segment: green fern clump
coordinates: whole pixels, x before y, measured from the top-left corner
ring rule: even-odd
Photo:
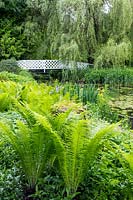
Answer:
[[[89,167],[91,166],[100,147],[101,142],[105,135],[109,135],[111,138],[115,132],[116,133],[115,125],[107,125],[102,122],[98,127],[96,124],[90,121],[83,119],[84,115],[81,113],[77,113],[73,112],[72,107],[70,109],[64,110],[60,112],[53,116],[46,116],[50,123],[52,129],[51,136],[53,140],[55,146],[56,156],[59,164],[59,168],[66,186],[67,196],[76,194],[77,189],[82,181],[83,181]],[[45,116],[41,115],[36,115],[37,119],[40,125],[45,128]]]
[[[30,188],[34,189],[38,179],[41,175],[41,174],[45,167],[46,163],[46,162],[49,158],[49,153],[52,143],[50,137],[48,136],[48,132],[52,131],[46,127],[49,126],[48,122],[46,120],[46,126],[42,129],[38,122],[36,120],[34,116],[34,113],[30,112],[30,109],[26,109],[20,105],[19,104],[18,110],[22,113],[23,117],[23,120],[16,120],[16,128],[10,123],[6,124],[7,120],[5,122],[1,119],[0,125],[0,129],[3,133],[3,137],[7,139],[12,145],[17,153],[21,162],[21,165],[23,169],[26,178],[28,182],[29,188]]]
[[[94,134],[90,127],[90,123],[85,120],[74,120],[73,122],[69,122],[69,127],[66,128],[63,134],[62,139],[63,146],[64,150],[64,155],[65,157],[63,158],[65,165],[60,164],[60,169],[63,176],[66,187],[68,194],[68,195],[76,193],[77,189],[82,181],[83,181],[88,169],[92,164],[94,160],[100,146],[100,143],[103,137],[107,134],[111,134],[116,131],[114,131],[114,126],[108,126],[99,130],[100,131],[96,130],[95,129]],[[59,163],[62,163],[62,156],[58,157],[58,153],[57,152],[57,156],[60,161]]]

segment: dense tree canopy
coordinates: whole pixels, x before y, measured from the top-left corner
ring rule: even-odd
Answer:
[[[5,59],[13,57],[17,59],[57,59],[81,61],[95,63],[95,66],[106,66],[104,67],[129,64],[131,60],[131,33],[133,25],[132,5],[130,0],[51,0],[0,0],[0,7],[0,59]]]

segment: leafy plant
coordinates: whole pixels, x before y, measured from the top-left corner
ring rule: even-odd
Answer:
[[[1,104],[1,110],[2,108],[4,112],[4,110],[7,111],[10,107],[10,110],[13,106],[12,102],[12,98],[17,98],[15,99],[19,98],[19,94],[22,88],[23,87],[19,84],[14,83],[16,82],[8,81],[4,81],[2,82],[1,80],[0,84],[0,88]],[[5,98],[6,96],[6,100]]]
[[[132,182],[130,176],[129,178],[129,173],[128,168],[124,168],[118,158],[120,153],[116,150],[112,149],[113,146],[112,141],[119,142],[122,143],[125,137],[126,142],[128,139],[128,135],[125,136],[121,136],[121,139],[118,141],[118,137],[113,138],[105,140],[99,153],[91,168],[88,169],[88,172],[83,183],[81,185],[79,189],[80,192],[81,190],[81,194],[79,194],[78,199],[86,199],[90,200],[92,199],[103,200],[101,199],[116,200],[127,199],[132,187]],[[119,136],[123,134],[122,132]]]
[[[64,150],[65,154],[64,162],[66,163],[65,169],[62,169],[63,165],[60,165],[60,169],[62,173],[65,182],[68,195],[73,194],[75,194],[79,185],[83,180],[86,174],[88,169],[92,164],[98,151],[100,145],[100,141],[104,135],[108,133],[113,131],[113,127],[106,127],[106,128],[99,131],[90,138],[89,137],[89,133],[91,136],[91,133],[86,130],[86,122],[84,121],[80,121],[71,126],[70,130],[66,133],[65,138]],[[62,158],[60,157],[59,157],[59,162]]]
[[[7,163],[4,159],[4,153],[2,150],[0,153],[2,159],[0,165],[2,175],[0,184],[4,188],[3,193],[3,198],[7,197],[10,193],[14,199],[18,197],[23,198],[22,190],[22,186],[27,187],[24,194],[25,198],[50,199],[88,199],[92,199],[96,198],[99,200],[103,199],[115,200],[121,197],[126,198],[125,194],[130,185],[127,178],[127,174],[123,172],[124,169],[118,160],[113,147],[114,142],[119,145],[128,139],[128,135],[124,139],[122,131],[115,124],[110,125],[106,122],[99,119],[96,120],[96,116],[91,114],[92,105],[95,107],[94,113],[103,111],[100,117],[104,118],[106,113],[110,120],[110,110],[106,106],[108,99],[107,91],[103,89],[97,90],[95,87],[90,89],[90,102],[93,102],[93,98],[96,90],[96,102],[88,104],[90,110],[86,112],[86,108],[77,99],[78,93],[80,98],[83,93],[83,88],[78,88],[76,84],[71,88],[71,84],[68,84],[63,93],[63,86],[57,82],[52,85],[38,84],[35,81],[23,83],[25,82],[16,83],[11,81],[0,81],[1,105],[6,103],[5,98],[10,97],[11,102],[11,106],[3,106],[0,115],[0,131],[1,129],[0,143],[6,140]],[[14,195],[7,185],[5,185],[6,179],[13,189],[16,185],[16,188]],[[112,138],[118,131],[121,138],[120,140]],[[14,149],[10,155],[10,149],[8,155],[8,146]],[[69,98],[77,100],[80,103],[76,103]],[[10,109],[14,109],[13,113]],[[16,158],[13,154],[17,154]],[[8,177],[10,173],[12,177]],[[17,187],[17,183],[21,185]],[[71,91],[71,96],[68,92]],[[22,175],[25,179],[23,181]]]
[[[22,199],[23,195],[22,186],[22,174],[20,169],[18,160],[16,154],[11,145],[8,144],[7,141],[2,141],[4,142],[0,142],[0,196],[2,199],[6,199],[10,200],[15,199]]]
[[[100,142],[104,136],[108,134],[111,135],[116,132],[113,125],[103,127],[92,126],[92,125],[89,121],[81,119],[80,115],[72,113],[68,110],[67,113],[63,113],[58,115],[53,119],[52,126],[53,132],[52,136],[55,147],[57,159],[58,159],[60,171],[64,180],[66,187],[67,196],[71,199],[73,195],[75,195],[80,183],[82,182],[87,172],[88,168],[93,162],[100,146]],[[38,120],[39,120],[41,125],[44,126],[45,122],[45,118],[42,116],[37,116]]]
[[[5,72],[1,72],[0,75],[0,81],[13,81],[17,83],[22,83],[20,84],[28,82],[32,82],[35,80],[31,77],[33,76],[28,75],[27,71],[26,74],[24,71],[24,73],[20,73],[20,75],[18,75],[11,73]],[[24,75],[25,74],[25,77]]]
[[[9,97],[7,93],[0,93],[0,110],[1,112],[6,111],[10,108],[11,103],[11,99]]]
[[[18,107],[20,110],[24,118],[23,121],[19,120],[16,121],[16,128],[13,127],[12,124],[7,125],[6,123],[2,122],[0,123],[1,127],[0,128],[4,135],[12,145],[15,149],[18,155],[21,162],[22,167],[25,174],[25,178],[27,179],[29,187],[30,188],[34,190],[38,179],[41,175],[42,171],[43,171],[46,164],[46,162],[49,158],[49,151],[51,147],[52,144],[49,135],[50,130],[49,125],[47,121],[45,121],[45,127],[41,128],[39,124],[36,120],[33,113],[23,107],[19,105]]]
[[[132,187],[133,180],[132,182],[133,178],[133,144],[132,146],[133,139],[132,135],[133,133],[130,129],[128,132],[129,136],[129,140],[125,141],[123,141],[121,145],[119,145],[116,143],[114,143],[114,148],[119,152],[119,156],[118,158],[120,161],[126,174],[128,175],[128,178],[130,182],[131,186],[128,192],[129,198],[131,200],[132,200],[133,192],[133,185]]]
[[[54,153],[57,157],[59,164],[60,171],[64,180],[66,187],[67,196],[71,198],[75,195],[80,183],[82,182],[87,172],[88,168],[94,160],[98,150],[100,146],[100,142],[106,134],[112,134],[117,131],[114,129],[114,125],[111,125],[104,128],[103,127],[97,127],[93,126],[88,120],[83,120],[82,115],[73,113],[68,110],[67,112],[52,117],[49,112],[46,112],[46,108],[41,110],[42,115],[32,111],[29,107],[25,105],[23,106],[15,101],[15,106],[20,113],[23,117],[23,120],[17,120],[15,129],[11,124],[7,125],[7,123],[1,122],[1,130],[15,149],[20,159],[23,171],[24,171],[29,187],[34,192],[37,182],[46,166],[49,159]],[[31,109],[33,105],[29,102]],[[54,143],[55,148],[52,147]]]
[[[17,74],[21,71],[21,69],[17,64],[16,60],[14,59],[8,59],[6,60],[1,60],[0,63],[0,72],[5,71]]]
[[[12,145],[8,143],[8,142],[4,137],[3,139],[1,132],[0,134],[0,197],[3,199],[7,199],[11,200],[14,199],[14,200],[23,198],[23,176],[22,171],[20,166],[18,157]],[[21,115],[15,112],[10,112],[12,111],[8,112],[0,112],[0,121],[1,121],[5,118],[11,123],[14,128],[16,128],[15,122],[16,124],[16,119],[22,119]]]
[[[22,42],[20,40],[16,40],[16,38],[11,35],[11,31],[8,31],[4,34],[3,34],[0,40],[1,55],[0,56],[3,59],[7,59],[14,58],[19,59],[22,54],[23,54],[25,50],[24,50]]]

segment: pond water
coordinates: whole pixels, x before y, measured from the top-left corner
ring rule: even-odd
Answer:
[[[133,88],[129,87],[123,87],[119,88],[115,88],[114,90],[114,88],[110,90],[111,100],[110,99],[110,104],[113,110],[116,110],[119,114],[121,116],[128,116],[131,124],[132,130],[133,128]]]

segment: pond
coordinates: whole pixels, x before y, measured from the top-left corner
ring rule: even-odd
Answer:
[[[123,87],[119,88],[115,88],[114,90],[114,88],[110,90],[111,99],[110,102],[109,102],[112,108],[112,109],[117,111],[121,117],[128,116],[131,124],[131,128],[133,129],[133,88],[129,87]]]

